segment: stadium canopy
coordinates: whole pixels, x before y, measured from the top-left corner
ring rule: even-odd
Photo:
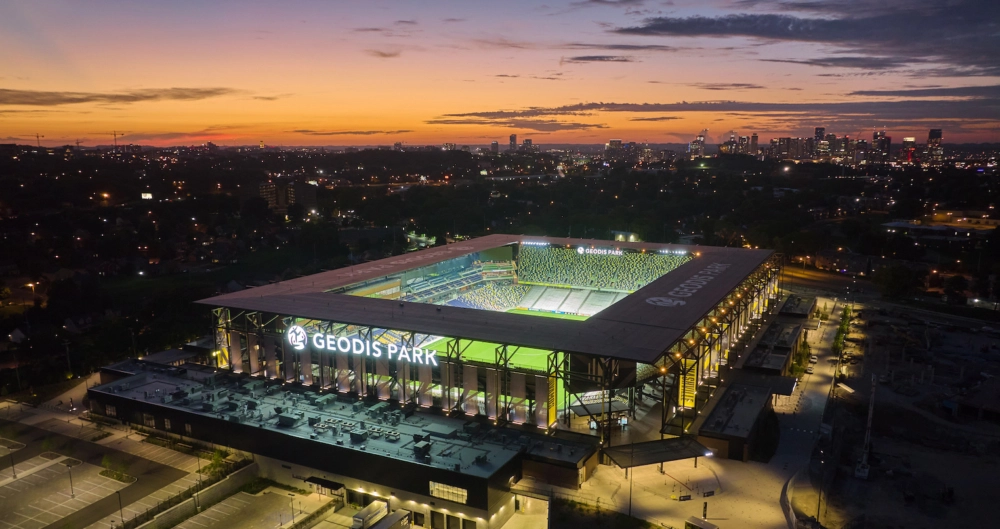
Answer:
[[[200,300],[199,304],[447,337],[615,358],[652,364],[749,276],[767,263],[773,252],[769,250],[608,241],[496,234],[366,263]],[[566,320],[511,313],[489,312],[465,308],[336,294],[329,291],[364,281],[376,280],[406,271],[494,248],[521,243],[629,249],[639,251],[684,251],[697,256],[584,321]],[[679,288],[686,291],[682,300],[672,292]]]
[[[609,447],[604,450],[604,454],[621,468],[629,468],[698,457],[703,457],[711,455],[711,451],[692,437],[678,437],[674,438]]]

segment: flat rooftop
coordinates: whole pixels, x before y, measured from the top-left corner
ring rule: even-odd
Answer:
[[[540,349],[575,352],[652,363],[753,272],[765,264],[774,252],[765,250],[559,238],[496,234],[250,289],[201,300],[200,304],[357,325],[496,343],[511,343],[516,336],[516,345]],[[686,251],[696,257],[584,321],[577,321],[420,303],[402,303],[398,301],[331,293],[327,291],[365,281],[377,280],[412,269],[502,246],[522,243],[659,251]],[[694,276],[711,279],[697,281],[687,297],[671,294]]]
[[[807,296],[789,295],[779,310],[779,314],[784,315],[798,317],[808,317],[814,309],[816,304],[816,298]]]
[[[322,393],[306,387],[231,375],[221,370],[195,364],[172,368],[134,361],[114,366],[117,371],[129,370],[134,374],[110,383],[93,387],[90,391],[115,395],[218,420],[221,428],[229,421],[253,425],[294,437],[450,470],[478,477],[488,477],[520,453],[562,465],[577,466],[595,451],[595,447],[514,428],[494,427],[464,418],[452,418],[417,408],[409,415],[399,406],[382,401],[366,402],[333,393]]]
[[[712,434],[744,438],[749,435],[759,415],[766,405],[771,394],[771,390],[767,387],[735,383],[725,387],[725,392],[708,417],[700,427],[699,434],[712,436]]]
[[[772,321],[758,337],[751,343],[752,349],[737,361],[736,367],[740,369],[749,368],[757,368],[779,370],[783,368],[788,357],[801,334],[802,328],[801,324],[778,321]]]

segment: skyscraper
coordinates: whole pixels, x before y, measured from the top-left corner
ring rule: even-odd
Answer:
[[[499,145],[498,141],[493,141],[492,140],[490,149],[492,154],[498,154],[499,150]]]
[[[891,147],[891,137],[887,136],[885,129],[873,132],[873,141],[871,147],[871,155],[869,160],[871,163],[884,164],[889,162],[889,159]]]
[[[898,154],[897,158],[900,162],[909,164],[916,162],[916,144],[915,137],[904,137],[903,139],[902,146]]]
[[[533,150],[533,143],[531,139],[524,139],[522,143],[522,147],[525,152],[532,152]]]
[[[753,133],[750,139],[749,154],[753,156],[757,156],[759,151],[758,150],[758,135],[755,133]]]
[[[928,136],[928,153],[930,163],[937,165],[942,163],[944,158],[943,143],[943,133],[942,129],[930,129]]]
[[[705,153],[705,141],[707,133],[707,129],[700,132],[696,139],[689,143],[688,150],[689,158],[692,159],[703,157]]]
[[[509,151],[513,152],[516,151],[517,147],[517,135],[515,134],[511,134],[509,138]]]

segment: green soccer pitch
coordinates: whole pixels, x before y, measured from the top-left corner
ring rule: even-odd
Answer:
[[[527,315],[539,317],[545,317],[581,321],[586,320],[588,316],[584,316],[575,314],[565,314],[550,312],[521,309],[512,309],[506,312],[510,313]]]

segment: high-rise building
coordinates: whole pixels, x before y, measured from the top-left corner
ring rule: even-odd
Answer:
[[[499,150],[499,145],[498,141],[492,141],[491,144],[490,150],[492,154],[498,154]]]
[[[513,152],[517,150],[517,135],[512,133],[509,137],[509,151]]]
[[[451,142],[447,143],[444,143],[442,149],[446,151],[451,151],[456,150],[457,147],[455,143],[449,143]]]
[[[758,145],[758,136],[755,132],[750,137],[749,154],[753,156],[757,156],[759,152]]]
[[[928,154],[929,162],[936,165],[941,164],[944,160],[943,137],[943,133],[942,129],[930,129],[928,136]]]
[[[825,140],[825,127],[817,127],[814,129],[813,148],[817,151],[813,152],[818,156],[823,156],[819,151],[821,147],[821,142]],[[827,152],[828,155],[828,149]]]
[[[916,162],[916,144],[915,137],[904,137],[903,139],[901,148],[897,155],[897,160],[902,163],[911,164]]]
[[[702,157],[705,155],[705,141],[707,133],[707,129],[700,131],[696,139],[689,143],[688,150],[688,154],[690,159]]]
[[[871,147],[872,154],[869,158],[870,163],[884,164],[888,163],[890,158],[891,144],[891,137],[887,136],[885,129],[873,132],[873,141]]]
[[[621,139],[611,139],[606,145],[606,151],[618,151],[622,149],[622,145],[623,143]]]
[[[856,163],[870,163],[870,159],[869,146],[867,141],[859,138],[854,145],[854,158]]]
[[[525,152],[532,152],[533,150],[533,143],[531,139],[524,139],[522,143],[522,147]]]
[[[738,140],[738,145],[737,152],[740,154],[750,154],[750,147],[749,145],[750,141],[749,137],[745,136],[740,136]]]
[[[267,181],[259,185],[259,196],[267,201],[269,209],[279,214],[283,214],[287,212],[288,206],[295,203],[295,188],[293,184],[289,182],[281,182]]]

